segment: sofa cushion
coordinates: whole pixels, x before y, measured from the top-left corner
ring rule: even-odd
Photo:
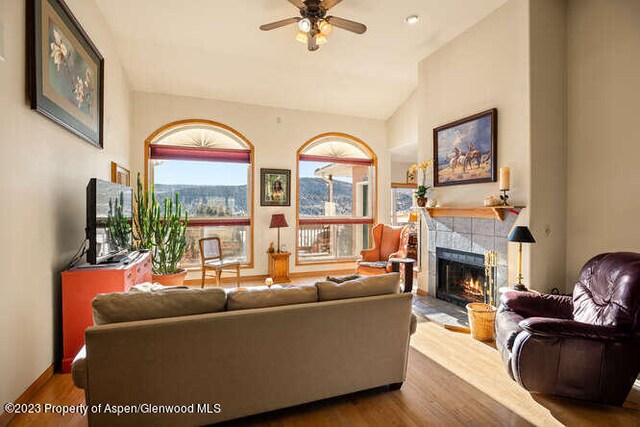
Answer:
[[[368,296],[390,294],[399,292],[399,283],[400,273],[389,273],[375,276],[364,277],[339,284],[327,281],[322,281],[315,284],[318,289],[318,297],[319,301],[323,301],[352,298],[364,297]]]
[[[168,291],[98,294],[92,302],[94,324],[99,325],[124,322],[191,315],[224,311],[227,296],[222,288],[208,288],[206,289],[175,289]]]
[[[233,290],[228,293],[227,298],[227,310],[229,311],[260,308],[295,304],[312,303],[318,301],[318,293],[315,286],[289,286],[279,287],[268,288],[252,288],[240,290]]]

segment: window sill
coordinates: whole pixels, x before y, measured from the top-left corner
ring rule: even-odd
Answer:
[[[202,270],[200,265],[196,266],[182,267],[183,268],[189,273],[197,272],[201,272]],[[246,269],[250,269],[254,268],[254,264],[252,263],[248,263],[246,264],[241,264],[240,267],[241,270]]]
[[[325,260],[305,261],[301,261],[296,257],[296,266],[320,265],[324,265],[347,264],[351,264],[352,262],[354,265],[358,258],[347,258],[335,260]]]

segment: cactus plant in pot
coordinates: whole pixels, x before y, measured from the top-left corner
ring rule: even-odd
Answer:
[[[150,251],[152,255],[153,282],[162,284],[166,286],[178,286],[183,284],[187,273],[185,269],[179,267],[179,263],[184,254],[186,243],[186,231],[188,223],[188,212],[183,213],[183,208],[176,193],[173,198],[167,197],[161,206],[155,196],[154,186],[148,191],[143,188],[139,173],[135,198],[134,227],[134,238],[138,249],[145,249]]]

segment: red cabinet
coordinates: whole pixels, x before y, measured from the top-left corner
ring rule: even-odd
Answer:
[[[152,266],[150,253],[142,253],[134,261],[128,264],[118,264],[107,266],[78,267],[62,272],[62,318],[63,348],[62,373],[70,372],[72,361],[84,344],[84,333],[86,328],[93,325],[91,301],[98,293],[126,292],[133,286],[140,283],[152,281]]]

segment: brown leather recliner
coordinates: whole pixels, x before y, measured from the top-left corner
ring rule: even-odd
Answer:
[[[497,345],[510,375],[523,387],[531,392],[556,395],[616,405],[623,404],[640,370],[640,254],[623,252],[599,254],[585,264],[572,296],[544,295],[531,292],[506,291],[501,298],[502,304],[496,317]]]

